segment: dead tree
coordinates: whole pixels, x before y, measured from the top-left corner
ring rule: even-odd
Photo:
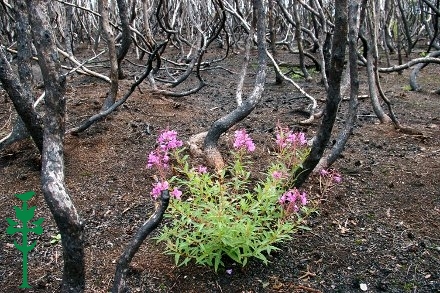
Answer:
[[[378,58],[377,37],[377,29],[376,6],[374,1],[364,1],[361,11],[361,20],[365,20],[365,27],[367,31],[361,28],[359,33],[366,41],[367,50],[366,55],[366,68],[368,80],[368,86],[373,109],[376,116],[377,116],[381,123],[386,123],[391,122],[390,118],[384,111],[380,103],[377,90],[377,76],[375,72],[377,71]]]
[[[125,78],[121,65],[122,61],[125,57],[129,50],[132,40],[131,35],[131,31],[129,23],[129,19],[127,5],[126,0],[117,0],[118,9],[119,15],[121,22],[121,44],[117,53],[118,75],[119,79]]]
[[[346,143],[352,133],[355,123],[357,119],[358,99],[359,86],[358,67],[357,62],[358,58],[357,49],[357,42],[359,27],[358,17],[359,11],[359,4],[360,0],[350,0],[348,6],[348,25],[349,29],[348,33],[349,61],[350,91],[350,98],[344,126],[337,138],[335,143],[327,156],[321,158],[318,164],[315,168],[315,171],[330,167],[339,157],[343,151]]]
[[[218,141],[221,135],[234,125],[248,116],[258,104],[262,95],[266,78],[266,50],[265,37],[266,29],[264,5],[262,0],[253,0],[253,8],[256,19],[257,42],[258,50],[258,66],[254,88],[250,96],[239,106],[231,112],[217,120],[214,123],[209,130],[204,141],[204,150],[208,163],[217,169],[221,169],[224,165],[222,157],[217,147]]]
[[[111,83],[109,91],[105,100],[104,101],[101,111],[104,111],[111,107],[115,102],[117,97],[119,84],[118,63],[117,53],[116,52],[114,36],[111,28],[109,22],[108,0],[98,0],[98,10],[101,15],[100,21],[103,34],[106,40],[110,62],[110,77]]]
[[[330,139],[334,123],[336,119],[337,111],[341,100],[340,91],[342,77],[342,73],[344,68],[345,55],[347,39],[347,0],[335,0],[335,25],[331,52],[332,52],[328,78],[329,86],[327,93],[327,101],[322,120],[320,124],[309,154],[301,167],[293,177],[297,179],[294,184],[297,188],[302,185],[319,162]]]
[[[126,279],[129,268],[129,264],[139,249],[141,245],[146,238],[153,230],[157,228],[160,223],[167,208],[169,203],[170,197],[168,190],[162,191],[160,199],[156,204],[155,212],[151,215],[149,219],[139,228],[134,237],[131,241],[126,247],[123,253],[118,260],[116,267],[115,275],[112,289],[112,293],[124,293],[130,290],[126,284]]]
[[[64,265],[61,292],[83,292],[85,285],[84,249],[83,236],[83,223],[67,191],[64,181],[64,164],[63,145],[66,101],[64,96],[65,90],[65,76],[60,75],[60,66],[53,34],[47,15],[47,9],[48,1],[35,1],[27,0],[28,10],[34,43],[38,54],[39,64],[43,75],[45,87],[45,111],[41,177],[42,191],[60,232],[62,239]]]

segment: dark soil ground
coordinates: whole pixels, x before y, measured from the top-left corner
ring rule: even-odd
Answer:
[[[334,166],[343,174],[343,182],[324,196],[319,196],[316,178],[309,180],[305,186],[320,212],[307,221],[312,230],[295,235],[293,240],[280,245],[281,250],[269,257],[271,262],[267,266],[253,260],[244,268],[232,264],[216,273],[211,268],[194,265],[176,268],[171,257],[162,254],[164,248],[151,240],[146,241],[131,264],[129,283],[133,292],[362,292],[361,287],[366,286],[368,292],[440,292],[440,96],[430,93],[440,86],[439,65],[429,65],[418,76],[424,91],[418,92],[407,91],[409,71],[382,75],[381,81],[386,94],[392,101],[401,124],[420,130],[424,135],[409,135],[396,131],[392,126],[378,124],[368,99],[360,99],[359,120],[343,154]],[[116,261],[126,244],[153,210],[153,202],[149,194],[153,173],[145,168],[147,155],[154,147],[156,134],[166,127],[177,130],[182,138],[187,139],[192,135],[207,130],[211,123],[235,107],[235,90],[238,76],[221,69],[212,69],[201,73],[209,85],[196,94],[174,100],[148,95],[148,86],[144,85],[116,112],[78,136],[67,136],[65,142],[65,157],[66,183],[77,208],[86,223],[85,230],[87,277],[86,292],[108,292],[111,287]],[[44,234],[30,237],[39,243],[29,256],[29,282],[34,288],[25,292],[58,292],[62,270],[62,251],[59,243],[49,243],[58,233],[41,193],[39,177],[39,154],[29,140],[16,144],[0,152],[0,213],[0,284],[2,292],[18,292],[21,281],[21,255],[11,243],[20,236],[6,235],[7,217],[15,218],[13,206],[21,204],[13,195],[33,189],[37,193],[30,203],[37,207],[36,217],[45,217]],[[304,118],[300,111],[308,101],[294,98],[298,95],[289,85],[275,86],[273,73],[270,69],[262,102],[252,114],[238,125],[248,129],[260,149],[268,147],[276,121],[304,130],[310,138],[317,129],[318,121],[307,127],[299,127],[298,122]],[[90,77],[74,76],[68,80],[68,127],[72,127],[99,110],[109,85]],[[9,131],[12,105],[0,91],[0,133],[2,137]],[[312,95],[321,100],[325,97],[319,82],[319,74],[315,73],[313,82],[297,81]],[[240,72],[242,57],[233,55],[220,65],[235,72]],[[127,79],[121,82],[121,94],[126,91],[139,68],[126,63]],[[256,67],[255,59],[250,66],[247,89],[251,89]],[[365,70],[361,68],[361,95],[366,94]],[[264,150],[254,156],[264,170]],[[222,150],[226,153],[229,139],[227,135],[222,140]],[[340,113],[335,131],[343,125],[344,115]],[[296,60],[292,55],[286,55],[284,61]],[[176,90],[182,90],[192,85],[185,84]],[[232,274],[227,274],[224,269],[232,269]],[[106,73],[108,68],[96,69]],[[345,110],[347,101],[340,108]]]

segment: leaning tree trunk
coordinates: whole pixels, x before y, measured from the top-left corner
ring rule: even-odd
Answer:
[[[358,20],[359,4],[359,0],[351,0],[349,4],[349,31],[348,35],[349,53],[349,65],[350,87],[350,97],[348,109],[344,126],[339,135],[328,156],[321,158],[320,162],[315,168],[316,172],[321,169],[330,167],[339,157],[341,154],[347,141],[352,133],[357,117],[358,101],[359,83],[357,61],[358,57],[357,50],[357,42],[359,26]]]
[[[34,98],[32,94],[33,76],[31,66],[32,51],[31,50],[31,38],[29,28],[29,23],[26,12],[26,3],[22,0],[17,0],[14,4],[14,9],[13,9],[15,21],[15,30],[17,38],[17,64],[19,79],[24,91],[28,93],[30,97]],[[14,117],[12,121],[13,127],[11,133],[0,140],[0,150],[15,142],[28,138],[30,135],[25,124],[20,117],[20,115]],[[42,138],[42,131],[41,133],[41,140]]]
[[[46,94],[45,99],[44,135],[42,155],[42,163],[41,180],[44,197],[51,211],[61,235],[63,250],[63,276],[61,288],[61,292],[83,292],[85,287],[85,274],[83,228],[83,224],[67,191],[64,181],[64,167],[63,144],[65,121],[66,100],[64,96],[65,90],[65,76],[60,76],[60,66],[53,33],[47,15],[47,7],[49,1],[43,1],[27,0],[28,9],[34,42],[38,55],[39,63],[44,80]]]
[[[243,103],[230,113],[215,121],[209,130],[204,141],[204,150],[208,163],[218,169],[223,168],[224,164],[222,157],[217,147],[219,137],[230,128],[237,123],[242,120],[250,114],[259,102],[264,89],[264,85],[266,78],[266,53],[265,34],[266,30],[264,5],[262,0],[253,0],[254,14],[257,20],[256,24],[257,32],[258,60],[258,69],[256,75],[254,88],[249,98],[244,101]]]
[[[34,142],[41,153],[43,146],[43,130],[41,117],[38,114],[33,107],[33,94],[21,84],[18,78],[14,73],[6,57],[6,53],[4,47],[0,45],[0,80],[4,89],[8,94],[13,103],[18,114],[28,130]]]
[[[337,112],[341,98],[340,91],[342,76],[344,66],[347,37],[347,0],[335,0],[335,24],[331,55],[331,59],[328,78],[328,82],[329,88],[327,92],[327,99],[326,106],[323,117],[309,154],[302,166],[295,174],[295,181],[294,185],[298,187],[302,185],[319,162],[330,139]]]
[[[162,220],[169,203],[170,197],[168,190],[161,192],[160,201],[156,205],[155,211],[150,217],[138,230],[135,236],[130,242],[125,249],[123,253],[118,260],[112,289],[112,293],[122,293],[129,292],[129,288],[126,284],[126,280],[127,274],[129,270],[129,265],[132,260],[134,256],[138,251],[141,245],[146,238],[159,224]]]

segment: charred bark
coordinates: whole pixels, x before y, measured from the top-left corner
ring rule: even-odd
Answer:
[[[148,76],[152,70],[153,67],[152,64],[154,60],[157,56],[158,53],[164,45],[167,43],[165,42],[158,45],[157,46],[150,56],[148,62],[147,67],[143,74],[133,83],[128,91],[124,96],[124,97],[117,101],[113,103],[110,107],[103,111],[99,113],[94,115],[85,121],[79,126],[74,128],[67,131],[67,133],[73,134],[77,134],[87,129],[96,122],[101,120],[112,112],[126,101],[131,95],[134,91]]]
[[[47,15],[47,9],[48,1],[35,1],[27,0],[28,10],[32,30],[32,34],[44,80],[46,94],[45,101],[44,136],[42,155],[42,162],[41,181],[44,198],[50,209],[61,235],[62,240],[64,265],[61,292],[83,292],[85,287],[85,274],[83,228],[83,224],[67,191],[64,181],[64,157],[63,153],[64,147],[63,140],[64,136],[66,99],[64,98],[66,77],[60,75],[60,66],[53,34]]]
[[[274,1],[276,0],[268,0],[268,25],[270,42],[271,46],[270,47],[272,55],[275,60],[277,60],[276,43],[276,32],[274,26],[275,21],[274,20]],[[282,84],[283,80],[283,78],[276,69],[275,71],[275,83],[278,84]]]
[[[0,45],[0,80],[2,83],[3,87],[10,97],[18,114],[24,123],[41,154],[43,147],[43,131],[42,120],[40,116],[33,107],[33,94],[22,85],[17,77],[14,73],[6,57],[6,53],[4,47]]]
[[[98,0],[98,9],[101,16],[100,22],[102,28],[102,32],[106,40],[109,54],[110,64],[110,77],[111,83],[109,91],[101,109],[101,111],[105,111],[109,108],[115,103],[118,91],[119,84],[118,67],[118,63],[116,50],[115,45],[115,41],[113,33],[109,23],[109,13],[108,9],[107,0]]]
[[[262,0],[253,0],[254,14],[256,17],[258,56],[258,68],[254,88],[249,98],[247,99],[239,106],[235,110],[215,121],[209,130],[204,142],[204,150],[208,163],[218,169],[223,168],[224,164],[222,157],[217,147],[218,141],[221,135],[238,122],[242,120],[250,114],[259,102],[263,91],[266,78],[266,53],[265,34],[266,30],[264,5]]]
[[[333,40],[331,54],[331,61],[329,70],[328,81],[329,88],[327,92],[327,101],[322,120],[312,145],[310,153],[304,162],[302,168],[299,169],[294,176],[295,180],[294,186],[298,187],[302,185],[319,162],[330,139],[338,108],[341,100],[340,89],[344,64],[347,39],[347,0],[335,0],[335,23]]]
[[[126,0],[117,0],[118,9],[119,11],[119,15],[121,22],[122,33],[121,44],[117,53],[118,74],[118,78],[121,79],[125,78],[122,68],[121,64],[127,53],[130,47],[132,39],[131,38],[131,32],[129,22],[128,12]]]
[[[295,23],[295,37],[297,41],[297,45],[299,56],[299,65],[303,74],[305,79],[307,80],[311,80],[311,76],[309,74],[305,65],[303,43],[303,39],[301,29],[301,22],[298,11],[299,9],[299,4],[295,2],[293,9],[293,15]]]
[[[134,256],[137,252],[143,242],[150,233],[159,225],[168,206],[170,198],[168,190],[162,192],[160,200],[156,205],[155,211],[150,217],[138,230],[135,236],[127,246],[123,253],[118,260],[112,290],[113,293],[129,292],[129,289],[126,284],[126,277],[129,269],[129,265]]]
[[[321,159],[319,163],[314,169],[318,171],[323,168],[328,168],[339,158],[353,130],[357,117],[358,102],[359,82],[357,59],[358,59],[357,50],[358,24],[359,0],[351,0],[349,4],[349,22],[348,20],[349,28],[348,36],[349,58],[350,93],[350,97],[348,109],[344,126],[337,138],[336,141],[327,157]]]

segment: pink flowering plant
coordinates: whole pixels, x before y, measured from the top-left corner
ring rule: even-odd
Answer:
[[[321,194],[325,194],[337,184],[341,183],[342,182],[342,178],[341,174],[334,169],[321,169],[319,172],[319,184],[320,192]]]
[[[202,165],[191,166],[189,157],[174,131],[165,131],[158,137],[158,147],[149,155],[147,167],[156,169],[159,177],[150,194],[155,198],[165,189],[172,190],[171,195],[176,199],[171,201],[166,216],[169,220],[156,240],[166,243],[166,253],[174,256],[176,264],[181,265],[194,261],[198,264],[212,266],[217,271],[223,262],[225,256],[244,266],[250,258],[257,258],[267,263],[267,255],[277,249],[276,244],[289,239],[299,229],[308,229],[304,225],[305,220],[314,210],[308,206],[307,194],[295,188],[289,188],[294,181],[293,174],[308,154],[309,150],[304,133],[295,133],[288,129],[277,126],[276,137],[277,151],[272,154],[274,158],[259,181],[252,174],[253,167],[252,154],[257,148],[250,136],[244,129],[235,131],[231,152],[233,156],[224,169],[212,172]]]

